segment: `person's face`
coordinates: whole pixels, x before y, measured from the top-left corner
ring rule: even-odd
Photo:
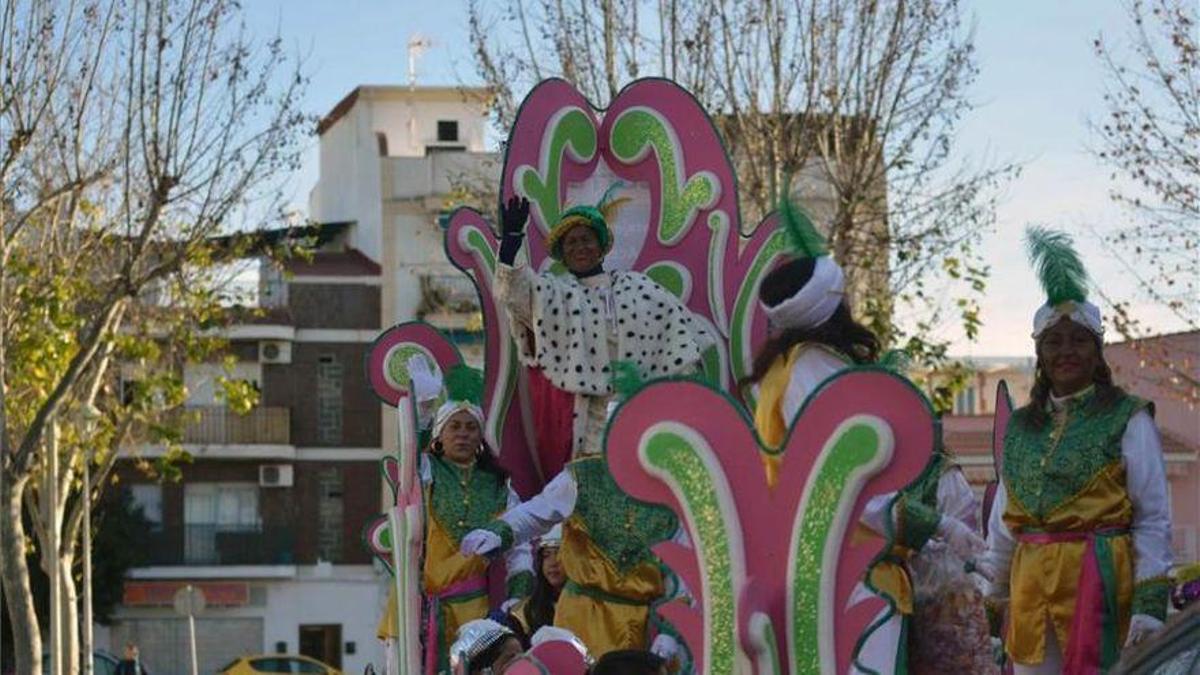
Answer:
[[[458,464],[467,465],[473,462],[482,440],[482,433],[479,423],[470,413],[460,410],[452,415],[443,428],[438,439],[441,443],[443,454],[447,459]]]
[[[124,658],[128,660],[135,660],[138,658],[139,652],[138,648],[136,646],[128,645],[124,648]]]
[[[561,244],[564,264],[570,272],[577,275],[584,274],[596,268],[600,263],[603,255],[598,236],[591,227],[583,224],[576,224],[563,237]]]
[[[522,651],[521,645],[517,638],[513,636],[507,636],[499,653],[492,664],[490,672],[500,674],[504,672],[508,665],[521,655]]]
[[[556,547],[546,547],[542,553],[542,573],[553,588],[560,589],[564,584],[566,579],[565,574],[558,556],[559,549]]]
[[[1037,349],[1039,361],[1050,382],[1053,393],[1058,396],[1073,394],[1091,385],[1101,357],[1095,336],[1085,327],[1069,319],[1061,319],[1042,334],[1037,343]]]

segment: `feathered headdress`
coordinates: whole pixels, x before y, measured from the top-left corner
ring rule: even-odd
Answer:
[[[602,255],[606,255],[611,251],[614,241],[612,230],[609,223],[615,215],[620,206],[632,200],[628,197],[614,198],[615,192],[625,184],[621,180],[610,185],[596,205],[579,205],[569,208],[563,212],[559,220],[552,228],[545,241],[546,248],[555,259],[562,259],[561,240],[569,230],[578,225],[590,226],[596,234],[602,250]]]
[[[482,371],[463,364],[458,364],[449,369],[445,377],[446,400],[436,412],[432,429],[432,438],[437,439],[445,425],[454,414],[461,411],[467,412],[474,417],[481,427],[485,424],[485,418],[481,407],[484,382]]]
[[[829,320],[843,300],[845,283],[843,271],[829,255],[826,240],[802,208],[785,195],[781,200],[777,212],[778,226],[784,233],[788,244],[797,258],[808,258],[816,260],[811,278],[790,297],[777,304],[764,308],[773,325],[782,328],[813,328]],[[786,274],[782,268],[772,274]],[[784,184],[791,185],[790,179]]]
[[[1098,336],[1103,336],[1102,318],[1098,307],[1087,301],[1087,290],[1088,276],[1069,234],[1040,227],[1028,227],[1026,233],[1027,251],[1048,299],[1035,315],[1033,338],[1037,338],[1048,328],[1062,318],[1068,318],[1086,327]]]
[[[778,209],[779,227],[786,233],[788,242],[798,257],[816,258],[828,255],[828,249],[825,237],[821,234],[802,208],[793,202],[789,197],[785,196],[781,201]]]

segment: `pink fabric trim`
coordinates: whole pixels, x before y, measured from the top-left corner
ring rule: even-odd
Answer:
[[[485,575],[469,578],[454,584],[435,595],[426,595],[427,609],[425,652],[425,675],[436,675],[438,636],[438,617],[441,601],[452,599],[458,596],[483,591],[487,589],[487,580]]]
[[[1077,592],[1075,609],[1064,655],[1064,672],[1073,675],[1083,675],[1101,672],[1101,658],[1105,604],[1104,599],[1104,586],[1095,549],[1095,539],[1098,534],[1114,534],[1124,531],[1122,527],[1103,530],[1084,532],[1020,533],[1017,537],[1018,542],[1038,545],[1082,541],[1086,542]]]

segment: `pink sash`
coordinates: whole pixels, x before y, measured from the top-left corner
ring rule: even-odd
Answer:
[[[1077,675],[1103,672],[1115,665],[1118,657],[1116,574],[1110,540],[1114,537],[1128,535],[1128,529],[1117,527],[1087,532],[1033,532],[1019,533],[1016,538],[1021,543],[1039,545],[1069,542],[1086,542],[1077,591],[1075,609],[1064,655],[1064,674]]]
[[[455,599],[459,597],[484,592],[487,588],[487,581],[486,576],[476,576],[453,584],[436,595],[426,595],[427,616],[426,621],[425,652],[425,675],[436,675],[436,669],[438,657],[438,648],[440,609],[441,602]]]

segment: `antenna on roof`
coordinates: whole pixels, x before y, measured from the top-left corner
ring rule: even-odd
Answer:
[[[433,45],[432,40],[420,34],[413,34],[408,41],[408,55],[409,85],[411,89],[416,86],[417,78],[416,67],[417,61],[424,52]]]

